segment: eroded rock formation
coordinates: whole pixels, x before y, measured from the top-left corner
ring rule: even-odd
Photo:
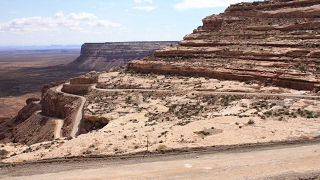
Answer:
[[[30,102],[30,100],[27,100],[27,102],[26,106],[21,109],[16,117],[8,119],[7,120],[0,123],[0,141],[3,142],[21,142],[21,139],[18,138],[17,135],[22,134],[27,135],[24,133],[20,133],[19,128],[19,126],[27,121],[31,122],[32,121],[30,118],[34,113],[40,110],[41,110],[41,105],[37,102]],[[28,134],[33,134],[31,129],[27,129],[25,130],[31,132]]]
[[[93,72],[90,72],[85,75],[79,76],[80,77],[71,78],[69,84],[64,84],[62,90],[62,91],[66,93],[80,95],[84,95],[88,93],[89,88],[92,84],[96,84],[98,81],[98,73],[95,71],[91,71]]]
[[[178,42],[175,41],[161,41],[157,42],[118,42],[96,43],[86,43],[82,45],[81,51],[81,55],[75,60],[69,64],[69,67],[82,69],[93,70],[107,70],[113,67],[122,66],[128,62],[135,59],[140,59],[144,57],[153,53],[157,49],[161,49],[167,46],[174,45]]]
[[[135,72],[206,76],[216,78],[238,80],[245,81],[258,80],[264,83],[301,90],[303,89],[308,90],[319,89],[320,83],[320,9],[319,0],[270,0],[270,1],[235,4],[227,8],[225,12],[218,15],[212,15],[202,19],[203,25],[194,30],[192,34],[186,35],[182,41],[177,46],[167,47],[161,50],[156,50],[152,55],[141,60],[135,60],[128,63],[127,66],[128,70],[134,70]]]

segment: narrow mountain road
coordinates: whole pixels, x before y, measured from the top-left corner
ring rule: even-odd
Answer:
[[[37,116],[42,117],[49,118],[49,119],[54,121],[55,122],[54,137],[55,139],[60,138],[64,137],[62,135],[62,131],[63,121],[65,120],[53,117],[50,117],[44,116],[40,113],[42,112],[40,111],[35,112],[37,113]]]
[[[124,159],[98,159],[92,160],[84,159],[80,161],[32,164],[9,166],[0,169],[0,179],[9,180],[43,180],[58,179],[62,180],[73,179],[83,180],[94,179],[192,179],[204,180],[211,179],[299,179],[296,177],[309,177],[315,175],[320,175],[320,143],[315,143],[299,145],[282,145],[274,147],[264,147],[232,150],[225,152],[221,151],[217,152],[203,152],[184,154],[144,157]]]
[[[258,96],[273,96],[287,98],[306,98],[310,99],[315,98],[320,98],[320,96],[303,95],[295,94],[284,94],[262,93],[257,93],[235,92],[227,92],[207,91],[189,91],[200,94],[213,95],[237,95]],[[83,116],[83,110],[86,99],[85,97],[67,93],[61,91],[63,85],[61,85],[56,87],[53,89],[57,92],[63,93],[69,96],[81,98],[81,103],[73,119],[73,127],[70,135],[74,137],[80,134],[81,121]],[[182,90],[170,90],[148,89],[105,89],[97,88],[95,83],[90,87],[92,88],[99,91],[106,92],[119,92],[130,91],[151,92],[174,92],[172,93],[181,92],[186,92]],[[61,126],[62,128],[63,122],[58,121],[56,122],[57,124],[55,130],[55,137],[58,138],[62,137]]]
[[[56,126],[55,127],[54,135],[55,139],[60,138],[64,137],[63,136],[62,133],[63,121],[65,120],[59,119],[55,119]]]
[[[81,122],[81,121],[83,117],[83,111],[84,105],[86,101],[86,99],[85,97],[72,94],[69,94],[61,91],[63,85],[62,85],[55,87],[55,91],[58,92],[66,94],[67,96],[76,97],[80,98],[81,99],[81,103],[79,107],[75,113],[73,120],[73,127],[71,131],[70,136],[74,137],[80,134]]]
[[[320,96],[306,95],[295,94],[291,94],[267,93],[258,93],[238,92],[229,92],[209,91],[204,91],[194,90],[192,91],[188,91],[189,93],[191,92],[200,94],[211,95],[238,95],[257,96],[273,96],[280,97],[299,98],[309,98],[307,99],[314,98],[320,98]],[[95,83],[91,87],[99,91],[106,92],[118,92],[131,91],[150,92],[170,92],[174,93],[183,92],[188,92],[184,90],[171,90],[151,89],[105,89],[97,88]]]

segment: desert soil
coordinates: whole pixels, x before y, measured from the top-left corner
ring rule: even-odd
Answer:
[[[10,180],[26,180],[59,179],[63,180],[76,179],[80,180],[97,179],[200,179],[295,179],[302,178],[319,177],[320,173],[320,145],[317,140],[316,142],[300,145],[282,145],[274,147],[244,148],[232,150],[213,152],[202,152],[182,154],[176,154],[156,156],[145,156],[121,158],[91,159],[87,159],[45,163],[27,164],[19,164],[11,166],[5,166],[0,169],[0,178]]]
[[[283,88],[268,86],[262,86],[256,83],[250,83],[231,81],[221,81],[214,79],[182,77],[168,77],[156,75],[148,76],[137,74],[133,75],[115,72],[101,74],[99,80],[101,88],[115,88],[112,92],[108,90],[94,89],[86,96],[87,101],[84,107],[85,118],[92,116],[101,116],[110,120],[109,124],[101,129],[93,130],[87,134],[82,134],[71,139],[67,138],[61,138],[28,146],[9,143],[0,146],[8,152],[1,161],[7,163],[29,161],[61,157],[88,155],[115,155],[128,154],[145,151],[147,145],[149,151],[174,148],[189,148],[250,143],[275,142],[282,142],[303,139],[312,139],[320,135],[320,113],[319,108],[320,102],[317,96],[310,98],[311,92],[305,91],[297,91]],[[133,88],[137,87],[156,88],[157,92],[128,91],[122,92],[118,88]],[[220,95],[214,93],[244,93],[241,95]],[[180,93],[181,89],[186,90]],[[250,93],[255,94],[245,96]],[[275,96],[265,96],[269,94]],[[55,134],[60,134],[57,130]]]

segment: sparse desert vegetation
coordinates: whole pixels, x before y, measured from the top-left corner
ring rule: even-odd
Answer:
[[[108,168],[106,175],[114,175],[122,178],[139,177],[154,179],[160,178],[175,179],[206,179],[211,176],[220,179],[270,179],[279,179],[288,175],[295,177],[297,173],[315,175],[313,179],[318,179],[319,169],[320,143],[320,55],[319,46],[320,6],[317,0],[266,0],[234,4],[228,7],[224,13],[208,16],[202,19],[203,24],[184,37],[179,43],[160,49],[141,59],[144,53],[150,53],[149,48],[161,47],[161,43],[153,42],[85,43],[81,49],[81,56],[67,66],[56,62],[64,62],[60,55],[55,63],[43,64],[50,61],[51,54],[46,54],[44,62],[33,60],[34,55],[26,56],[26,63],[17,62],[24,67],[11,68],[12,64],[0,61],[1,80],[6,85],[0,86],[0,95],[28,95],[35,92],[31,87],[42,86],[44,81],[66,79],[80,72],[74,68],[104,70],[104,72],[92,71],[88,73],[62,82],[52,83],[43,87],[41,99],[31,98],[27,100],[27,104],[16,117],[1,123],[0,166],[10,170],[16,164],[30,168],[26,171],[33,173],[28,164],[50,163],[55,162],[57,166],[76,163],[89,163],[82,166],[83,170],[77,169],[77,176],[81,173],[100,176],[99,172]],[[80,18],[75,14],[67,15],[68,19],[85,19],[90,13],[82,13]],[[60,173],[46,166],[46,171],[58,177]],[[96,22],[103,24],[103,20],[97,19],[92,23],[84,23],[94,28]],[[108,165],[115,162],[122,165],[114,170]],[[13,61],[19,56],[3,55]],[[64,15],[60,11],[55,17],[62,20]],[[60,168],[62,176],[69,173],[66,169]],[[25,83],[21,75],[25,78],[37,77]],[[110,160],[101,164],[88,162]],[[3,86],[10,86],[6,91],[2,90]],[[149,154],[150,160],[143,159]],[[128,62],[132,55],[134,60]],[[92,179],[99,178],[84,176]],[[172,43],[167,41],[163,45]]]
[[[250,143],[285,141],[312,138],[320,135],[319,130],[320,120],[319,97],[309,96],[313,94],[308,91],[302,91],[270,86],[264,86],[255,82],[222,81],[215,79],[199,77],[168,76],[153,74],[147,75],[121,71],[100,73],[97,88],[91,87],[86,97],[86,102],[84,106],[84,121],[94,122],[91,131],[74,138],[70,136],[62,140],[33,144],[31,150],[24,146],[12,156],[12,152],[6,156],[5,162],[56,157],[87,155],[111,154],[118,155],[146,151],[169,150],[173,148],[196,147]],[[9,153],[12,145],[5,145]]]

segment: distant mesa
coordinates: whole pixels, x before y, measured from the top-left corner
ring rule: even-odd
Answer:
[[[208,16],[202,20],[203,25],[194,30],[192,34],[186,35],[178,45],[155,51],[152,56],[149,56],[141,60],[136,60],[128,63],[126,68],[137,72],[146,73],[177,74],[182,75],[205,76],[214,78],[247,81],[257,80],[266,84],[271,84],[279,86],[301,90],[308,90],[319,89],[320,85],[320,7],[319,0],[267,0],[263,2],[257,1],[250,3],[238,3],[227,8],[223,14]]]
[[[171,45],[175,45],[179,42],[175,41],[153,41],[151,42],[117,42],[95,43],[86,43],[82,45],[81,50],[81,55],[75,60],[68,65],[71,68],[75,68],[89,70],[107,70],[113,67],[124,66],[128,61],[140,59],[151,54],[155,51]]]

